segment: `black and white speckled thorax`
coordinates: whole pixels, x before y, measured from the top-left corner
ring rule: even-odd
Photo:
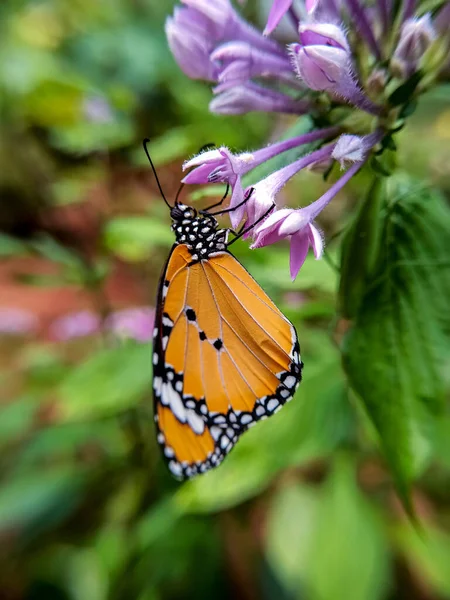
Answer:
[[[187,246],[195,260],[203,259],[217,252],[223,252],[226,248],[228,233],[228,229],[220,229],[217,221],[213,216],[206,214],[200,214],[193,208],[183,204],[176,204],[171,210],[171,217],[173,221],[172,228],[176,237],[176,242]]]

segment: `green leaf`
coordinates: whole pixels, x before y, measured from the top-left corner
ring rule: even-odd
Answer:
[[[40,532],[54,525],[71,512],[78,501],[80,492],[85,482],[85,476],[80,469],[64,467],[45,472],[41,472],[33,474],[27,473],[9,481],[3,482],[0,494],[0,530],[8,530],[12,528],[26,528],[29,532]]]
[[[385,204],[378,256],[371,283],[367,287],[357,315],[344,340],[343,351],[344,364],[352,386],[361,398],[369,416],[378,431],[383,449],[392,469],[399,492],[405,505],[409,509],[409,489],[411,480],[423,469],[431,453],[431,441],[434,437],[435,415],[440,411],[442,394],[441,372],[443,360],[448,357],[450,322],[448,308],[448,298],[450,294],[450,274],[448,256],[450,241],[450,219],[448,210],[439,195],[404,178],[399,178],[390,182]]]
[[[3,258],[20,255],[27,254],[27,248],[25,244],[21,241],[13,237],[3,233],[0,233],[0,257]]]
[[[119,347],[103,350],[93,355],[69,374],[60,387],[61,408],[61,421],[92,419],[119,413],[135,405],[145,394],[150,395],[152,370],[151,363],[151,346],[147,344],[137,344],[130,341]]]
[[[391,94],[388,99],[389,103],[393,106],[397,106],[409,103],[415,91],[423,76],[423,72],[417,71],[405,82],[395,89]]]
[[[67,267],[79,266],[81,261],[80,257],[72,251],[66,248],[48,235],[42,235],[30,243],[32,249],[42,256],[47,259],[61,264]]]
[[[365,199],[361,204],[354,220],[349,227],[342,241],[341,268],[341,276],[339,290],[339,310],[343,317],[352,319],[356,315],[361,303],[379,251],[380,218],[379,214],[382,201],[383,187],[383,180],[376,176]]]
[[[319,495],[314,488],[297,483],[280,488],[271,503],[266,527],[265,550],[268,562],[280,582],[287,591],[289,598],[300,598],[300,591],[305,584],[308,561],[308,557],[317,525],[317,518]]]
[[[341,597],[350,600],[377,600],[383,598],[388,582],[388,565],[387,542],[383,535],[382,524],[378,516],[357,487],[355,468],[347,458],[339,457],[330,476],[320,489],[297,484],[281,488],[272,503],[268,519],[266,543],[266,554],[271,565],[290,597],[300,599],[306,597],[312,600],[334,600]]]
[[[384,536],[382,523],[373,509],[357,487],[355,468],[347,458],[339,457],[329,478],[321,491],[320,505],[317,514],[317,525],[312,541],[309,567],[307,571],[307,579],[314,598],[322,600],[334,600],[339,597],[348,600],[374,600],[385,598],[389,570],[387,541]]]
[[[395,538],[397,545],[409,564],[412,572],[425,581],[439,598],[450,598],[450,572],[449,568],[450,560],[450,536],[446,533],[435,528],[427,528],[420,533],[404,522],[396,529]]]
[[[174,238],[170,228],[159,220],[151,217],[139,216],[141,217],[118,217],[108,222],[104,231],[104,242],[107,248],[121,258],[132,262],[146,260],[150,257],[152,249],[158,246],[168,247],[174,242]]]

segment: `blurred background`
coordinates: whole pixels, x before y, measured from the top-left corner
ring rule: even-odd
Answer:
[[[151,335],[158,278],[172,243],[169,219],[141,147],[143,137],[151,137],[151,152],[168,199],[178,190],[182,162],[206,143],[225,144],[236,150],[253,149],[282,136],[294,123],[291,118],[254,114],[230,118],[208,114],[209,86],[191,81],[181,73],[168,50],[162,26],[174,3],[154,0],[3,0],[0,6],[0,600],[161,600],[192,598],[317,600],[450,599],[450,418],[443,416],[435,451],[413,493],[422,531],[411,526],[396,498],[389,472],[381,458],[369,423],[346,385],[336,344],[336,247],[332,244],[365,188],[364,173],[354,180],[324,213],[320,223],[329,242],[326,258],[316,262],[310,255],[295,284],[289,281],[288,248],[278,245],[253,252],[241,241],[234,252],[297,327],[305,363],[304,380],[294,401],[276,416],[248,432],[220,469],[182,485],[171,479],[156,447],[151,394]],[[450,88],[442,87],[424,100],[400,139],[401,168],[438,187],[450,198]],[[314,200],[328,186],[318,174],[305,173],[286,188],[282,201],[297,206]],[[264,22],[261,5],[249,1],[242,10],[255,22]],[[184,188],[185,199],[201,204],[201,192]],[[207,195],[219,195],[222,190],[214,187]]]

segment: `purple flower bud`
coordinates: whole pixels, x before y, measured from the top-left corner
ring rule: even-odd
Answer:
[[[448,35],[450,27],[450,2],[446,2],[438,13],[435,19],[434,23],[436,31],[441,35]]]
[[[332,154],[332,157],[339,162],[342,168],[344,168],[350,164],[361,162],[365,160],[369,152],[384,136],[380,129],[364,137],[347,134],[340,136],[334,147]]]
[[[312,89],[319,91],[328,91],[344,98],[356,106],[372,114],[378,115],[382,109],[373,103],[362,91],[355,80],[352,69],[349,45],[342,29],[333,23],[314,23],[314,24],[299,26],[301,44],[291,44],[290,49],[294,66],[300,78]]]
[[[225,84],[216,87],[214,91],[217,95],[211,102],[209,107],[211,112],[222,114],[242,114],[254,111],[287,113],[298,114],[304,114],[310,109],[310,102],[307,100],[297,100],[283,93],[260,86],[249,81],[248,83],[230,88]]]
[[[300,44],[304,46],[317,45],[321,45],[330,46],[343,49],[347,52],[351,52],[344,32],[341,27],[331,23],[310,23],[312,24],[300,25],[299,30],[299,34]]]
[[[410,19],[405,22],[402,27],[399,41],[393,55],[393,59],[402,66],[405,76],[409,76],[417,67],[420,60],[425,52],[436,38],[436,33],[433,27],[429,13],[418,19]]]
[[[340,47],[324,45],[313,45],[303,46],[299,44],[292,44],[291,48],[293,52],[294,64],[299,76],[306,84],[310,88],[317,91],[328,90],[335,90],[338,86],[343,77],[348,77],[349,69],[349,58],[348,51]]]

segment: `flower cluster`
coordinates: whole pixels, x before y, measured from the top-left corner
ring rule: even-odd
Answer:
[[[193,169],[183,178],[185,183],[223,182],[231,186],[230,215],[234,229],[244,220],[247,227],[252,225],[253,247],[260,247],[288,237],[291,241],[291,276],[295,278],[311,245],[316,257],[321,257],[323,246],[321,234],[313,223],[319,213],[370,158],[392,145],[392,135],[401,128],[417,97],[435,81],[445,69],[449,48],[450,2],[444,3],[433,17],[428,13],[415,13],[415,3],[408,0],[396,4],[386,0],[377,0],[368,7],[358,0],[274,0],[263,34],[238,15],[229,0],[181,0],[182,4],[166,22],[166,32],[170,48],[182,70],[190,77],[215,83],[210,111],[229,115],[257,111],[310,115],[312,131],[249,153],[233,154],[226,146],[205,151],[185,163],[183,169]],[[329,171],[335,162],[347,170],[323,196],[306,208],[294,209],[276,207],[275,198],[287,181],[306,167],[321,167]],[[251,186],[244,186],[242,177],[260,164],[286,151],[314,143],[312,151]],[[285,15],[293,21],[298,35],[287,47],[269,37]]]
[[[103,331],[124,339],[129,338],[141,342],[149,341],[152,337],[154,322],[154,309],[149,307],[132,307],[112,312],[103,322],[98,313],[88,310],[84,310],[67,314],[55,319],[50,327],[50,337],[57,341],[65,341],[97,334]]]

